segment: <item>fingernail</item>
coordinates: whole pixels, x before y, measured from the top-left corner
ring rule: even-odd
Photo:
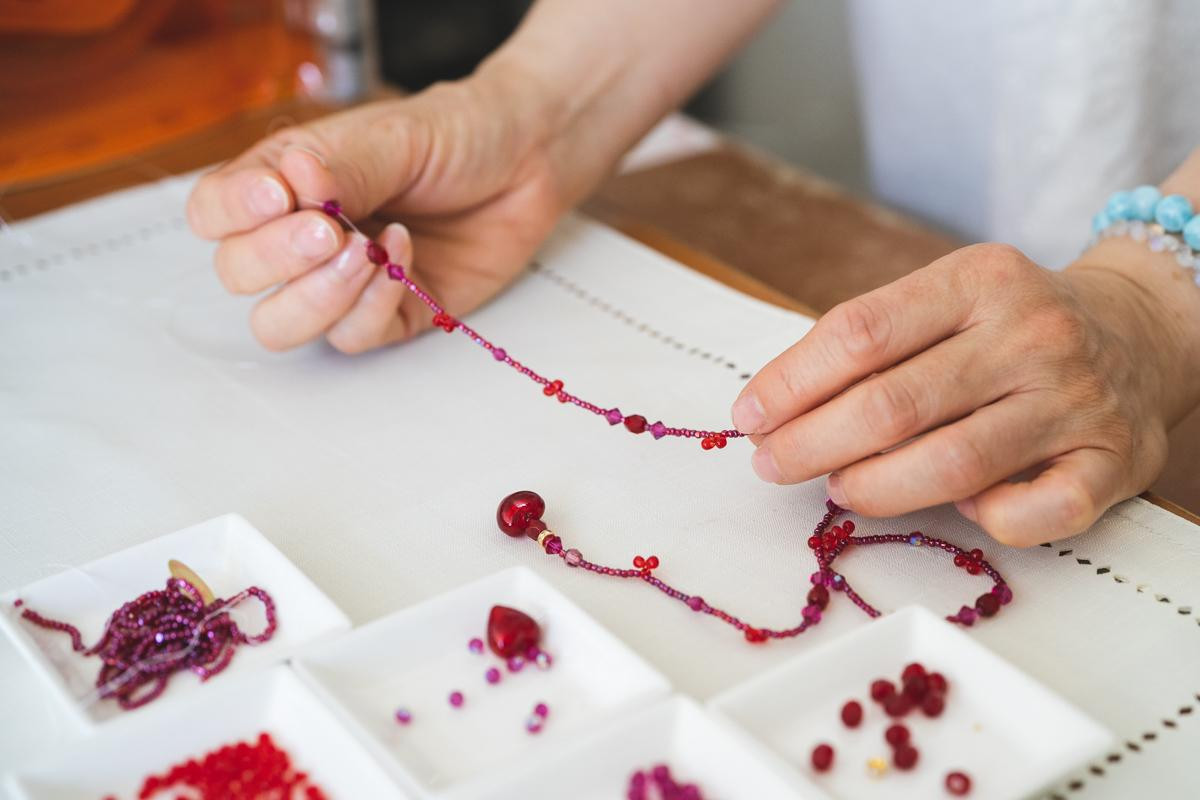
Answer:
[[[754,433],[758,432],[765,419],[765,412],[761,403],[753,392],[745,392],[735,402],[732,408],[732,418],[735,428],[742,433]]]
[[[251,209],[257,214],[263,217],[272,217],[285,213],[289,206],[289,199],[287,191],[280,181],[272,177],[265,176],[258,179],[250,188],[248,201]]]
[[[303,146],[294,145],[285,149],[289,150],[293,150],[305,153],[311,156],[319,162],[323,167],[329,167],[325,159],[322,155],[315,151]]]
[[[827,493],[829,497],[835,504],[844,509],[850,510],[847,502],[842,484],[841,476],[836,472],[830,474],[827,479]]]
[[[956,501],[955,505],[960,514],[973,522],[978,523],[976,504],[972,497],[967,499]]]
[[[756,450],[752,456],[752,467],[756,474],[764,481],[774,483],[778,483],[781,478],[781,474],[771,454],[769,448],[761,447]]]
[[[364,271],[369,265],[365,252],[365,238],[357,233],[348,238],[346,244],[328,266],[327,271],[332,278],[340,282],[349,282]]]
[[[301,256],[311,259],[325,257],[333,253],[337,242],[336,233],[332,225],[325,218],[316,217],[306,221],[292,233],[290,243],[294,251]]]

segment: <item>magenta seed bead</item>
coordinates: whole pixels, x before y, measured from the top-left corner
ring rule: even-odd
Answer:
[[[692,596],[687,599],[686,604],[694,611],[700,611],[705,603],[700,596]]]
[[[534,711],[535,715],[542,718],[547,718],[549,709],[547,705],[543,702],[540,702],[535,706]]]
[[[462,706],[464,702],[464,695],[459,691],[452,691],[449,696],[449,702],[451,706],[458,708]]]
[[[605,417],[611,426],[621,423],[624,417],[617,407],[606,412]]]
[[[340,203],[335,200],[326,200],[322,205],[322,211],[329,216],[333,217],[337,217],[340,215],[341,211]]]
[[[490,684],[497,684],[501,678],[501,672],[495,667],[489,667],[485,673],[485,679]]]
[[[539,651],[535,659],[534,660],[537,667],[542,670],[547,670],[552,666],[553,660],[550,654],[544,651]]]
[[[397,723],[404,725],[408,725],[412,719],[412,714],[407,708],[400,708],[395,711],[394,717]]]
[[[469,640],[468,645],[469,651],[476,654],[479,654],[483,652],[484,644],[481,638],[476,637]]]
[[[496,361],[504,361],[507,357],[506,351],[502,348],[492,348],[492,355]]]
[[[519,672],[525,667],[525,660],[519,656],[513,656],[508,659],[506,664],[508,671],[514,673]]]

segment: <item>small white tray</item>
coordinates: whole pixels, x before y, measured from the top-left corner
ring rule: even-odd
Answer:
[[[947,797],[943,782],[949,771],[962,770],[972,779],[971,800],[1024,797],[1038,791],[1108,748],[1113,739],[1107,730],[951,624],[923,608],[910,606],[862,627],[713,699],[710,706],[742,726],[833,798],[916,798]],[[891,720],[869,696],[869,683],[878,677],[898,682],[903,667],[914,660],[945,675],[950,685],[944,714],[931,720],[917,710],[900,720],[909,727],[920,756],[917,768],[907,773],[890,766],[891,749],[882,737]],[[835,767],[821,775],[811,769],[810,750],[822,741],[835,748]],[[858,729],[847,729],[840,720],[840,707],[849,699],[859,699],[866,713]],[[889,760],[889,769],[883,778],[869,777],[865,762],[875,755]]]
[[[521,798],[525,800],[608,800],[625,797],[632,772],[647,771],[659,764],[668,765],[678,783],[695,783],[704,797],[716,800],[755,800],[823,797],[803,779],[780,768],[771,753],[726,720],[710,715],[689,698],[678,696],[626,716],[558,749],[546,757],[529,760],[487,784],[474,784],[470,788],[445,796],[449,800],[486,800],[490,798]]]
[[[85,731],[116,717],[151,709],[169,698],[210,688],[230,675],[279,662],[301,645],[350,629],[348,618],[293,564],[244,518],[231,513],[167,535],[40,580],[0,597],[0,625]],[[205,683],[189,671],[175,673],[163,695],[134,712],[123,711],[112,698],[89,703],[101,662],[72,651],[69,635],[39,627],[20,617],[22,609],[12,605],[18,597],[39,614],[77,626],[89,646],[99,638],[110,615],[124,603],[151,589],[162,589],[168,576],[168,559],[179,559],[195,571],[218,597],[228,597],[252,585],[267,591],[275,602],[278,627],[272,639],[260,645],[238,647],[228,668]],[[248,634],[260,631],[266,622],[261,603],[251,598],[229,612]]]
[[[515,567],[373,622],[339,639],[334,646],[307,648],[293,662],[298,673],[343,714],[351,730],[356,730],[399,780],[423,792],[443,791],[519,759],[536,758],[541,749],[616,712],[667,694],[667,680],[549,584],[525,568]],[[518,609],[532,616],[542,628],[542,648],[553,655],[553,666],[544,672],[531,665],[511,674],[495,655],[470,653],[467,642],[473,637],[485,638],[489,611],[496,603]],[[536,703],[545,701],[550,708],[549,720],[540,734],[529,735],[523,725]],[[395,708],[408,707],[414,719],[405,727],[392,719]],[[497,666],[503,675],[499,685],[488,685],[483,675],[489,666]],[[447,696],[456,689],[466,696],[462,708],[451,708]]]
[[[105,726],[104,734],[83,740],[46,761],[8,776],[7,787],[17,800],[94,800],[111,795],[124,800],[135,798],[143,780],[151,774],[162,774],[175,764],[236,742],[253,742],[261,732],[269,733],[276,745],[287,752],[294,766],[305,773],[331,798],[409,798],[363,748],[287,667],[279,667],[233,678],[201,696],[174,699],[154,714],[132,715]]]

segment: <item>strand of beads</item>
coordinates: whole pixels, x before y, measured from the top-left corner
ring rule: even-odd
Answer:
[[[703,800],[703,795],[698,787],[691,783],[680,783],[672,774],[668,766],[664,764],[658,764],[647,770],[638,770],[631,774],[626,793],[626,800],[654,800],[655,796],[663,800]]]
[[[172,577],[167,580],[165,589],[149,591],[121,606],[111,615],[99,640],[90,647],[85,646],[80,632],[74,625],[47,618],[30,608],[22,608],[22,618],[42,628],[66,633],[70,637],[73,650],[87,657],[97,656],[102,663],[95,684],[98,699],[114,698],[123,709],[130,710],[145,705],[162,694],[174,673],[189,669],[204,681],[224,670],[231,661],[238,645],[259,645],[272,637],[277,627],[275,605],[269,594],[256,587],[251,587],[228,599],[217,599],[207,604],[195,586],[183,579]],[[263,604],[267,622],[263,631],[255,635],[246,635],[228,613],[229,609],[252,597]],[[20,608],[24,604],[18,599],[14,604]]]
[[[433,312],[433,325],[449,334],[458,331],[489,353],[495,361],[510,367],[540,386],[544,396],[554,398],[562,404],[570,404],[603,418],[612,426],[623,425],[626,430],[634,434],[649,432],[655,440],[667,437],[698,439],[703,450],[723,449],[729,439],[741,438],[746,435],[734,429],[716,430],[705,430],[668,426],[660,420],[650,424],[642,414],[626,415],[616,407],[604,408],[588,401],[566,390],[562,380],[547,378],[510,356],[505,349],[494,344],[465,323],[455,318],[433,297],[413,281],[403,266],[390,261],[385,248],[369,238],[365,246],[368,261],[384,269],[390,278],[399,282]],[[355,232],[362,233],[345,214],[336,200],[328,200],[321,205],[322,211]]]
[[[843,575],[833,568],[834,562],[849,546],[895,544],[941,549],[954,556],[957,564],[972,574],[985,573],[995,582],[992,589],[977,599],[973,607],[963,606],[946,620],[970,627],[978,617],[991,617],[1012,599],[1012,592],[998,571],[984,559],[980,551],[966,551],[943,540],[917,532],[907,535],[892,534],[854,537],[852,520],[833,526],[834,520],[845,511],[830,500],[826,500],[826,511],[807,541],[818,562],[818,569],[810,577],[811,586],[799,622],[792,627],[781,629],[753,626],[696,595],[680,590],[653,575],[660,563],[657,556],[635,557],[632,569],[606,566],[587,560],[578,549],[565,548],[560,537],[552,532],[542,520],[546,503],[537,493],[527,490],[514,493],[502,499],[495,518],[501,531],[514,538],[526,537],[536,541],[547,554],[561,558],[567,566],[614,578],[641,580],[671,598],[687,605],[691,610],[712,616],[740,631],[748,642],[755,643],[798,636],[819,622],[833,591],[841,592],[870,617],[875,618],[881,613],[858,594]]]
[[[1151,251],[1173,254],[1178,265],[1191,271],[1193,282],[1200,283],[1200,239],[1200,215],[1195,214],[1192,204],[1186,197],[1177,194],[1164,197],[1156,187],[1145,185],[1129,191],[1118,191],[1111,195],[1104,208],[1093,217],[1093,237],[1088,246],[1094,246],[1099,240],[1119,236],[1128,236],[1136,241],[1145,242]]]

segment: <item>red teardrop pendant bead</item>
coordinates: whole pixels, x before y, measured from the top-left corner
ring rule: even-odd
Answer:
[[[532,521],[541,519],[545,511],[545,502],[537,493],[526,490],[522,490],[509,495],[502,500],[497,510],[497,524],[501,531],[512,537],[519,537],[523,535],[525,530]]]
[[[540,629],[537,623],[528,615],[516,609],[497,605],[492,608],[489,616],[487,628],[487,639],[490,649],[497,655],[504,658],[525,654],[531,647],[536,648],[540,640]]]

